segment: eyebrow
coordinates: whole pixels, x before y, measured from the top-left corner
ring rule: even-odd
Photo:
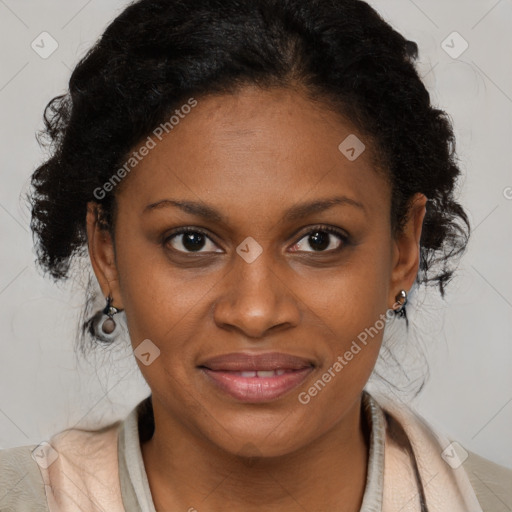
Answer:
[[[366,209],[362,203],[346,196],[335,197],[312,201],[296,205],[287,210],[283,216],[283,220],[288,222],[298,220],[314,213],[320,213],[337,205],[350,206],[360,209],[366,214]],[[169,199],[164,199],[147,205],[143,210],[143,214],[167,207],[176,207],[190,214],[221,223],[227,224],[228,222],[224,215],[211,206],[200,202],[186,201],[180,201]]]

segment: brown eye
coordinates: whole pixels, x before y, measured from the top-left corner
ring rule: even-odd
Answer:
[[[216,246],[207,235],[203,231],[193,228],[183,228],[168,236],[163,243],[167,246],[171,246],[175,250],[183,253],[216,252],[222,252],[215,250]],[[206,250],[202,250],[206,247]]]
[[[319,227],[311,230],[297,242],[296,242],[292,248],[294,251],[311,252],[328,252],[340,249],[347,242],[347,236],[338,230],[330,227]],[[308,250],[307,247],[311,248],[312,251]]]

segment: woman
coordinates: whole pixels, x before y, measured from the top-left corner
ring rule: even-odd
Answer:
[[[106,303],[84,323],[84,331],[95,339],[111,343],[117,333],[117,313],[124,313],[134,354],[152,393],[123,420],[93,432],[70,428],[41,445],[4,450],[0,455],[1,510],[286,511],[496,511],[512,507],[511,471],[487,461],[442,437],[403,404],[370,394],[365,388],[381,349],[384,326],[389,322],[407,322],[407,299],[413,285],[435,284],[442,293],[467,242],[470,223],[453,195],[457,179],[452,129],[444,113],[434,108],[414,66],[417,47],[397,33],[361,0],[292,0],[141,0],[126,8],[72,73],[68,94],[54,99],[46,109],[46,132],[53,145],[53,156],[33,173],[32,218],[40,265],[55,279],[66,279],[75,258],[86,250]]]

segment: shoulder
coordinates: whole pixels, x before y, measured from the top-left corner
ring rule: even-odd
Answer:
[[[47,503],[43,478],[38,465],[32,457],[32,452],[38,445],[28,445],[8,449],[0,450],[0,510],[11,512],[48,512],[49,509]]]
[[[120,421],[103,428],[92,431],[73,428],[62,431],[52,437],[48,442],[0,450],[0,512],[48,512],[60,506],[64,510],[72,510],[75,504],[82,504],[80,510],[87,510],[88,496],[97,496],[103,500],[106,505],[105,510],[121,510],[115,505],[119,497],[116,486],[117,482],[117,433]]]
[[[433,454],[441,454],[454,441],[442,434],[441,430],[434,427],[410,405],[396,402],[384,395],[377,395],[378,403],[383,409],[386,422],[386,432],[391,440],[403,445],[406,438],[414,447],[416,458],[421,457],[425,464],[437,467],[439,471],[445,470],[444,457],[438,457]],[[466,486],[471,486],[482,510],[486,512],[512,512],[512,470],[497,464],[474,453],[464,450],[467,455],[464,459],[460,458],[465,476],[466,484],[459,482]]]
[[[464,461],[463,466],[473,487],[476,495],[484,511],[495,512],[508,511],[512,510],[512,470],[497,464],[478,455],[468,451],[468,458]]]

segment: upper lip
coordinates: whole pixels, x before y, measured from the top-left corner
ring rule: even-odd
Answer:
[[[207,368],[214,371],[268,371],[280,369],[291,370],[298,370],[314,366],[313,362],[307,359],[289,354],[276,352],[268,352],[259,354],[237,353],[232,353],[221,355],[207,359],[198,366]]]

